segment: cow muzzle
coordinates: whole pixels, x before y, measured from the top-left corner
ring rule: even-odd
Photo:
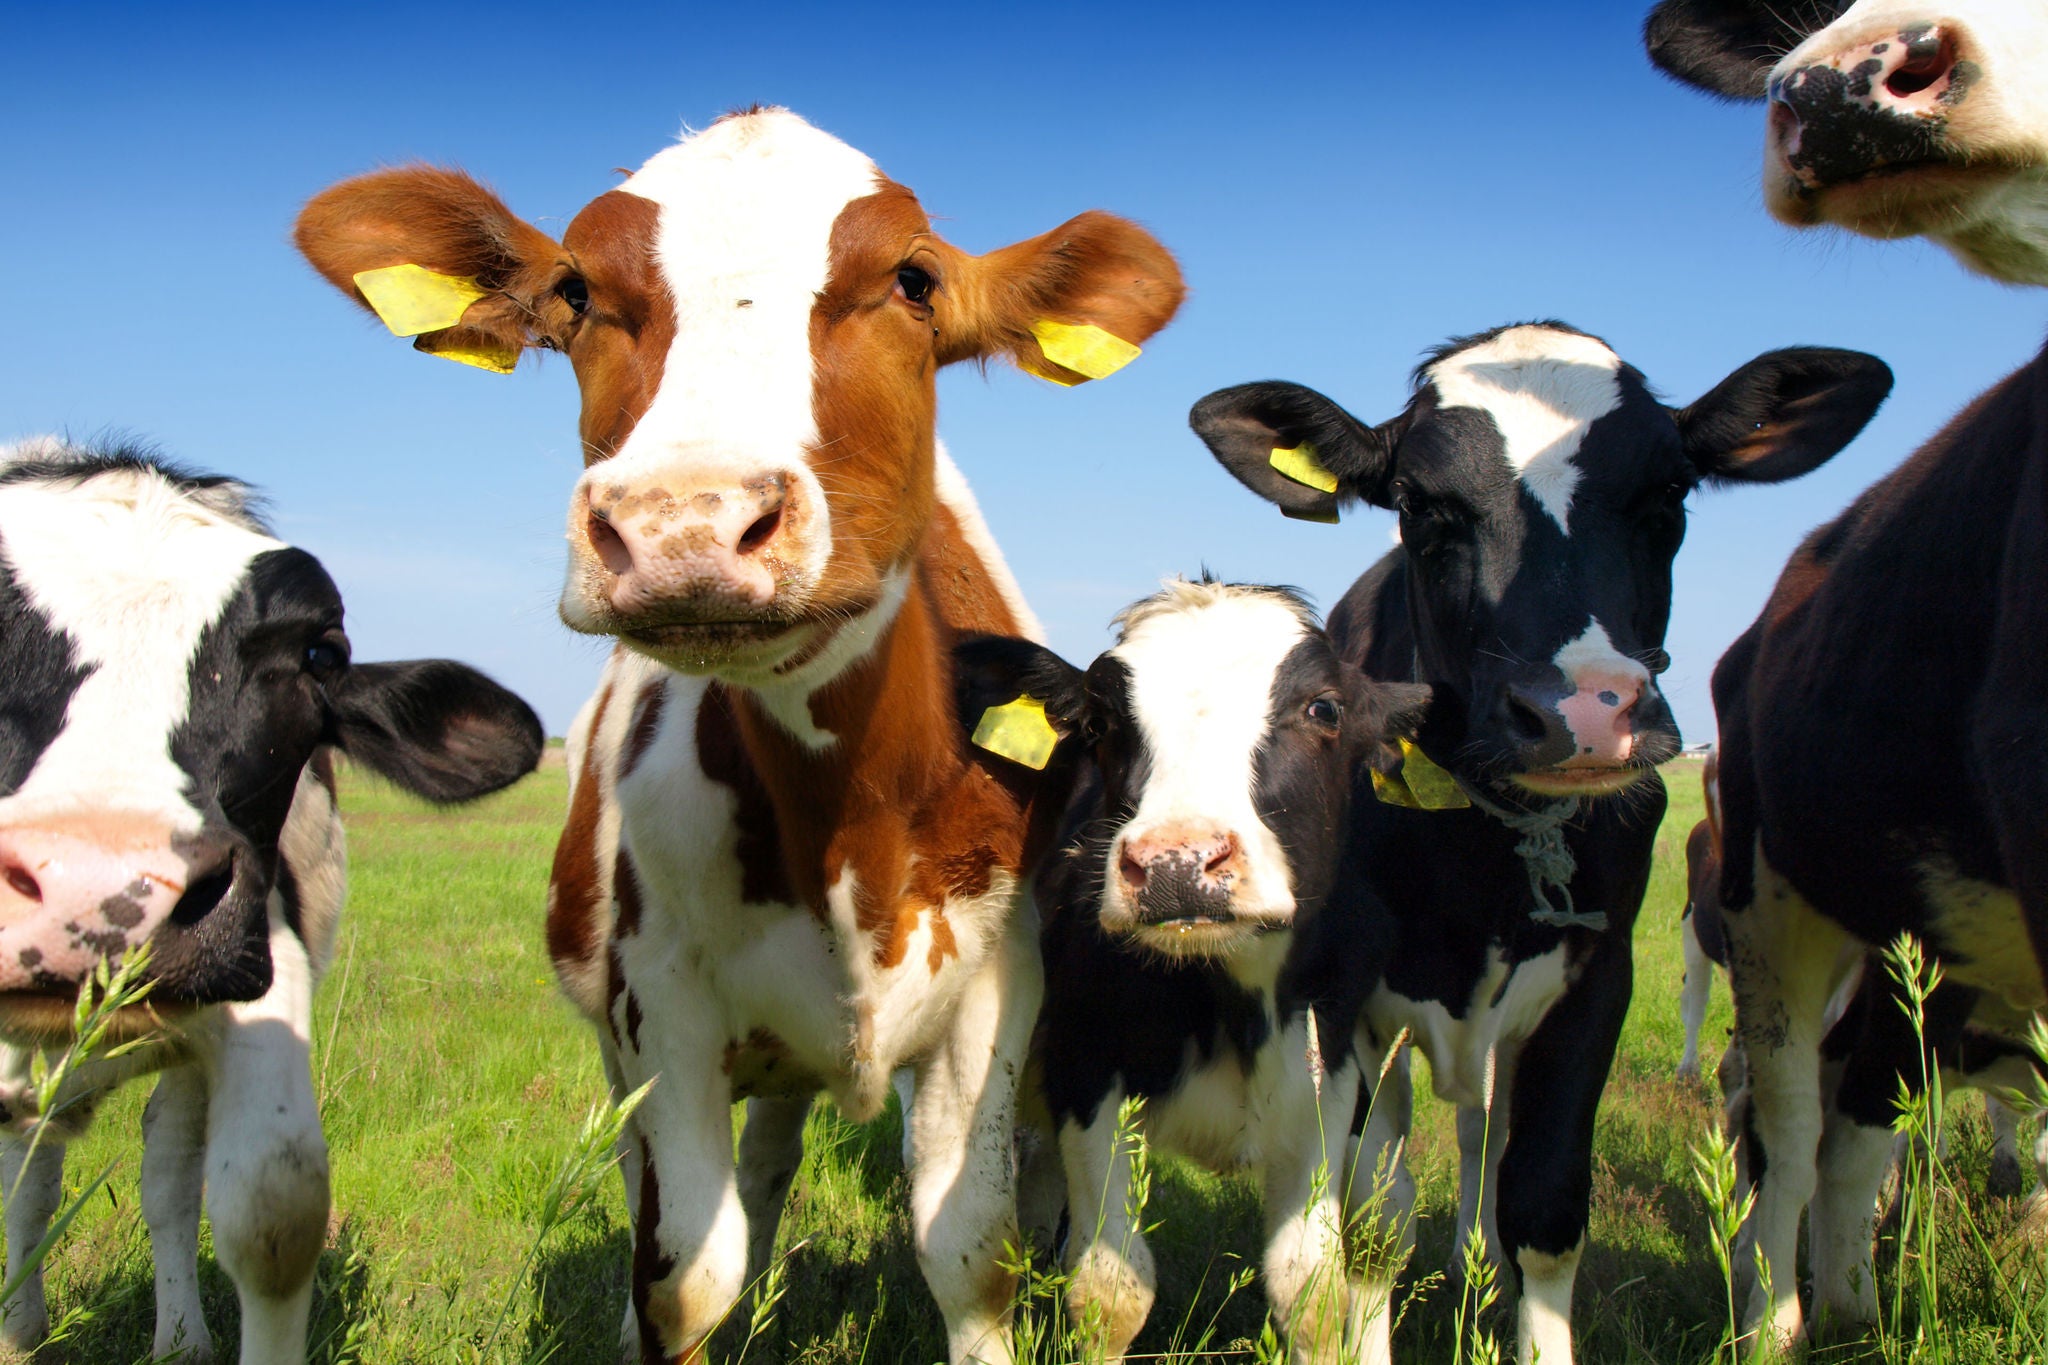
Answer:
[[[194,924],[223,899],[234,877],[230,847],[206,836],[179,836],[158,822],[105,815],[66,821],[9,826],[0,830],[0,993],[24,992],[71,997],[102,959],[115,959],[148,939],[167,923]],[[0,999],[0,1017],[8,1011]]]
[[[1546,687],[1525,681],[1509,682],[1501,689],[1497,720],[1507,738],[1514,784],[1547,796],[1600,796],[1624,790],[1649,772],[1670,739],[1667,713],[1657,689],[1640,674],[1621,670],[1583,669],[1561,687]]]
[[[1206,823],[1174,822],[1139,832],[1127,832],[1112,848],[1113,871],[1105,888],[1102,916],[1105,931],[1131,938],[1168,955],[1214,955],[1246,937],[1283,924],[1270,908],[1245,905],[1252,880],[1244,844],[1236,832]]]

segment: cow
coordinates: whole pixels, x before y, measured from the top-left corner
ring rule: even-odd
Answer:
[[[1571,1293],[1590,1210],[1593,1120],[1631,996],[1633,929],[1667,799],[1655,766],[1679,752],[1678,730],[1657,686],[1686,497],[1697,484],[1781,482],[1827,461],[1857,434],[1890,390],[1890,370],[1870,355],[1815,347],[1773,351],[1744,364],[1692,405],[1668,409],[1604,341],[1559,322],[1506,326],[1444,344],[1416,369],[1412,401],[1392,419],[1370,427],[1318,392],[1270,381],[1220,390],[1196,404],[1190,423],[1229,472],[1287,514],[1328,521],[1354,500],[1399,511],[1400,545],[1359,578],[1329,615],[1329,632],[1345,659],[1373,678],[1428,683],[1434,698],[1396,783],[1352,802],[1350,863],[1389,910],[1396,935],[1359,1029],[1362,1074],[1407,1078],[1385,1055],[1405,1033],[1429,1058],[1436,1093],[1459,1106],[1462,1248],[1476,1225],[1519,1284],[1519,1360],[1569,1361]],[[1358,1168],[1399,1167],[1409,1116],[1401,1098],[1361,1104]],[[1397,1178],[1386,1218],[1405,1221],[1411,1182]]]
[[[1860,1211],[1883,1168],[1900,1057],[1918,1056],[1892,1010],[1865,1011],[1889,1035],[1858,1042],[1850,1065],[1862,1078],[1824,1084],[1821,1058],[1828,1003],[1874,948],[1910,932],[1931,948],[1954,991],[1928,1023],[1927,1046],[1955,1056],[1967,1029],[2009,1034],[2048,997],[2048,670],[2039,643],[2048,633],[2048,354],[2044,352],[1971,403],[1936,436],[1796,549],[1762,613],[1715,669],[1726,856],[1722,888],[1739,1030],[1749,1066],[1751,1164],[1761,1175],[1749,1229],[1769,1276],[1752,1276],[1746,1321],[1788,1346],[1808,1330],[1792,1268],[1797,1226],[1809,1199]],[[1925,235],[1977,272],[2013,283],[2048,284],[2048,110],[2035,75],[2048,51],[2048,14],[2021,0],[1883,0],[1786,6],[1751,0],[1671,0],[1652,11],[1644,32],[1653,61],[1677,79],[1729,98],[1767,98],[1766,201],[1788,223],[1830,223],[1873,236]],[[1854,1325],[1871,1317],[1867,1240],[1845,1214],[1829,1264],[1815,1274],[1815,1306]],[[1846,1085],[1872,1102],[1830,1124],[1823,1094]]]
[[[963,644],[963,721],[1021,694],[1035,699],[1089,760],[1062,837],[1035,879],[1042,915],[1046,992],[1032,1057],[1066,1177],[1068,1310],[1110,1360],[1120,1360],[1147,1318],[1154,1298],[1153,1258],[1127,1197],[1132,1150],[1118,1123],[1125,1101],[1143,1101],[1138,1128],[1151,1144],[1216,1170],[1249,1169],[1261,1183],[1265,1215],[1264,1279],[1275,1317],[1298,1360],[1337,1361],[1344,1353],[1351,1290],[1343,1250],[1346,1142],[1359,1084],[1352,1038],[1359,1008],[1377,973],[1385,917],[1331,895],[1358,883],[1337,876],[1354,773],[1363,765],[1392,767],[1429,694],[1419,686],[1372,683],[1340,660],[1303,598],[1289,589],[1213,582],[1175,580],[1117,616],[1118,643],[1082,672],[1039,645],[1006,639]]]
[[[982,257],[938,237],[915,196],[853,148],[781,108],[754,107],[683,138],[576,214],[558,243],[463,173],[421,166],[376,172],[325,189],[300,214],[295,240],[323,277],[429,352],[505,370],[529,347],[567,351],[581,389],[585,471],[570,493],[563,619],[571,629],[618,642],[568,744],[573,794],[549,889],[547,943],[564,991],[595,1025],[607,1073],[619,1094],[660,1076],[621,1143],[634,1236],[625,1353],[642,1361],[686,1361],[767,1264],[813,1094],[824,1090],[856,1122],[880,1111],[896,1066],[913,1066],[911,1210],[920,1263],[945,1320],[950,1359],[1009,1360],[1012,1106],[1041,992],[1035,920],[1021,866],[1031,812],[1004,760],[968,745],[953,722],[949,646],[960,631],[1029,636],[1037,630],[959,471],[935,440],[935,372],[945,364],[1005,357],[1064,386],[1110,374],[1174,316],[1183,292],[1174,258],[1141,227],[1098,211]],[[751,1098],[735,1167],[730,1105]]]
[[[314,1268],[328,1229],[329,1165],[309,1065],[312,992],[329,960],[345,891],[345,843],[336,803],[335,754],[439,803],[466,801],[508,785],[535,767],[543,745],[539,721],[525,703],[472,669],[445,660],[353,664],[338,591],[315,557],[276,538],[239,482],[186,473],[135,447],[82,448],[47,439],[0,451],[0,1120],[8,1279],[22,1273],[61,1200],[65,1144],[88,1128],[96,1102],[124,1079],[161,1072],[145,1113],[140,1201],[156,1267],[155,1355],[204,1361],[214,1350],[198,1296],[197,1239],[203,1192],[216,1256],[238,1291],[243,1363],[303,1363]],[[42,1113],[29,1065],[36,1048],[61,1051],[73,1041],[74,1003],[95,967],[146,947],[147,997],[118,1010],[108,1038],[140,1047],[75,1069]],[[49,1330],[39,1267],[0,1308],[0,1346],[30,1351]]]

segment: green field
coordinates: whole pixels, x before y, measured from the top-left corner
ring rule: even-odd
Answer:
[[[542,892],[565,796],[560,763],[463,813],[439,813],[364,779],[345,782],[353,888],[335,965],[319,995],[315,1065],[334,1171],[334,1208],[316,1296],[313,1361],[614,1361],[630,1245],[616,1180],[606,1179],[601,1200],[536,1243],[544,1193],[602,1085],[591,1035],[556,993],[541,942]],[[1678,762],[1668,773],[1674,799],[1637,936],[1636,998],[1600,1120],[1591,1247],[1581,1269],[1575,1318],[1582,1361],[1711,1361],[1726,1313],[1689,1154],[1717,1115],[1710,1091],[1671,1079],[1680,1048],[1678,910],[1683,898],[1683,840],[1701,808],[1696,764]],[[784,1225],[789,1284],[772,1325],[745,1353],[760,1361],[927,1362],[943,1358],[943,1337],[910,1249],[895,1114],[858,1130],[820,1105]],[[109,1161],[120,1167],[57,1250],[49,1273],[53,1313],[76,1307],[88,1317],[36,1359],[108,1365],[148,1359],[152,1313],[150,1268],[135,1183],[142,1084],[107,1106],[92,1136],[72,1148],[66,1183],[76,1190]],[[1165,1161],[1151,1203],[1162,1293],[1136,1354],[1169,1351],[1180,1331],[1216,1321],[1215,1345],[1248,1354],[1265,1316],[1256,1284],[1223,1302],[1230,1273],[1257,1256],[1256,1202],[1247,1182],[1211,1176]],[[1957,1251],[1944,1260],[1941,1339],[1956,1344],[1952,1359],[2017,1359],[2012,1308]],[[1450,1109],[1423,1098],[1412,1156],[1422,1193],[1420,1248],[1409,1279],[1447,1264],[1455,1203],[1455,1150]],[[1424,1288],[1396,1334],[1400,1359],[1435,1362],[1454,1358],[1450,1294]],[[1973,1195],[1970,1210],[2005,1272],[2041,1284],[2037,1254],[2015,1250],[2017,1208]],[[1951,1137],[1951,1170],[1980,1191],[1988,1141],[1974,1103]],[[210,1324],[232,1359],[234,1294],[208,1255],[203,1267]],[[1728,1023],[1726,991],[1718,989],[1706,1036],[1709,1070]],[[1820,1353],[1821,1359],[1862,1358],[1862,1348]],[[2036,1317],[2045,1296],[2020,1289]]]

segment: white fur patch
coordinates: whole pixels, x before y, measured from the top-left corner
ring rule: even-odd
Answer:
[[[188,668],[202,633],[219,616],[257,555],[285,547],[185,497],[154,472],[116,471],[96,476],[84,484],[27,482],[0,487],[0,551],[25,597],[73,640],[79,662],[93,667],[72,698],[64,726],[15,793],[0,802],[0,816],[10,823],[70,812],[111,809],[163,819],[174,832],[197,832],[203,821],[184,796],[187,776],[170,755],[169,740],[189,708]]]
[[[1633,677],[1647,692],[1651,676],[1646,666],[1618,650],[1603,626],[1596,619],[1590,621],[1585,631],[1562,647],[1552,659],[1552,665],[1575,682],[1586,673],[1619,674]]]
[[[1580,473],[1573,460],[1591,424],[1620,405],[1619,357],[1593,338],[1545,327],[1511,327],[1485,343],[1462,350],[1431,366],[1426,374],[1444,408],[1475,408],[1488,413],[1503,439],[1505,458],[1545,511],[1567,532],[1572,498]]]
[[[1283,849],[1255,809],[1255,755],[1267,732],[1272,689],[1278,667],[1307,634],[1308,626],[1289,604],[1267,593],[1188,585],[1171,605],[1135,616],[1112,653],[1130,669],[1130,704],[1150,756],[1150,771],[1134,815],[1121,833],[1128,837],[1177,821],[1211,822],[1238,835],[1246,871],[1231,895],[1239,914],[1286,918],[1293,909],[1292,878]],[[1105,879],[1106,895],[1123,895],[1120,878]]]

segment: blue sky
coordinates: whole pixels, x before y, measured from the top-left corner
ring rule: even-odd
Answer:
[[[752,101],[785,104],[867,152],[915,191],[956,245],[983,252],[1099,206],[1143,220],[1179,255],[1193,291],[1178,321],[1113,379],[1065,391],[1005,368],[956,368],[941,379],[941,427],[1056,647],[1081,662],[1105,645],[1108,616],[1173,571],[1297,583],[1327,607],[1388,544],[1392,519],[1372,511],[1332,528],[1289,522],[1235,486],[1185,430],[1187,406],[1216,386],[1276,376],[1315,385],[1371,421],[1398,410],[1415,357],[1442,337],[1552,315],[1604,336],[1673,402],[1689,401],[1754,353],[1795,342],[1857,346],[1888,359],[1900,382],[1879,421],[1831,465],[1795,485],[1697,494],[1679,569],[1668,686],[1688,739],[1709,738],[1711,663],[1756,611],[1791,546],[2040,344],[2043,298],[1969,278],[1932,247],[1790,233],[1763,217],[1756,181],[1760,112],[1683,92],[1648,69],[1635,34],[1644,3],[1439,5],[890,7],[788,5],[366,8],[64,5],[0,18],[10,75],[0,86],[0,258],[8,262],[9,325],[0,326],[0,436],[119,429],[266,489],[283,532],[322,557],[345,591],[358,657],[462,656],[525,693],[559,734],[590,687],[605,651],[554,618],[566,497],[578,471],[573,375],[555,358],[501,378],[415,354],[320,283],[289,248],[289,222],[305,197],[347,174],[417,158],[467,167],[551,231],[680,131]]]

